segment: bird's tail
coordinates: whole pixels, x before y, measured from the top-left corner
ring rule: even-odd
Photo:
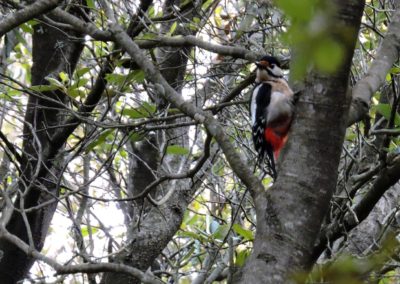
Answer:
[[[266,175],[270,175],[275,182],[277,175],[275,164],[274,154],[273,153],[271,148],[271,150],[267,149],[263,149],[262,153],[259,153],[258,157],[256,161],[253,173],[255,172],[257,168],[260,168],[263,172],[264,173],[263,177]]]

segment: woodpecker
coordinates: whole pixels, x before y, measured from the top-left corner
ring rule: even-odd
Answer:
[[[281,150],[287,141],[287,136],[291,123],[293,115],[293,92],[284,78],[279,62],[275,57],[269,56],[265,56],[256,62],[256,85],[251,96],[250,107],[250,113],[252,124],[252,134],[254,145],[258,155],[257,165],[258,165],[266,158],[269,173],[275,180],[277,175],[275,166]]]

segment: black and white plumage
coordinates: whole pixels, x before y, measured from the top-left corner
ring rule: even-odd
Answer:
[[[256,85],[253,91],[250,104],[250,112],[252,124],[252,133],[254,146],[258,155],[258,164],[265,160],[267,164],[269,174],[275,179],[277,174],[275,164],[280,152],[286,141],[293,114],[293,93],[283,76],[279,61],[275,58],[271,56],[264,56],[260,61],[256,62],[257,68]]]

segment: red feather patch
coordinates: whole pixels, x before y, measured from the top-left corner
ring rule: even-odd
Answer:
[[[287,134],[283,135],[280,135],[275,132],[274,132],[273,128],[266,128],[264,133],[266,141],[271,145],[274,153],[274,157],[276,161],[277,160],[279,156],[279,154],[281,150],[285,144],[287,140]]]

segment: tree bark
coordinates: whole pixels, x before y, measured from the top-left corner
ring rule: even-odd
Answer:
[[[392,223],[388,219],[390,215],[396,213],[396,207],[398,203],[400,195],[400,187],[397,183],[389,189],[380,199],[374,208],[365,220],[363,221],[355,228],[351,232],[347,237],[346,246],[343,251],[352,255],[363,256],[370,254],[380,248],[381,241],[383,236],[390,232],[394,233],[395,229],[393,228],[399,226],[398,221],[394,217]]]

